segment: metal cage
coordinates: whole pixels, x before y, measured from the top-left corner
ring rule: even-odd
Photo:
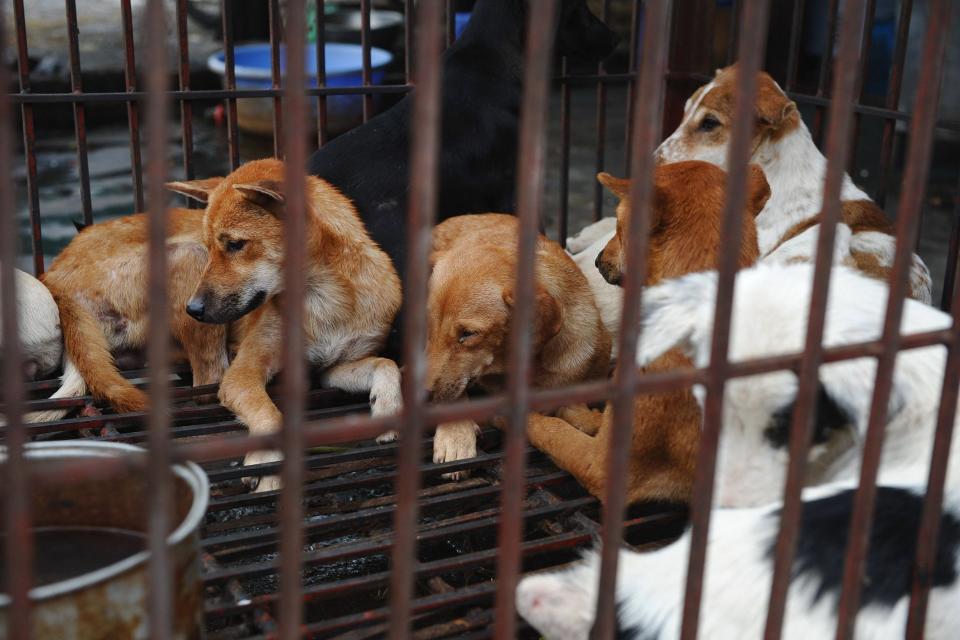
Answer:
[[[907,637],[922,637],[960,373],[960,327],[904,337],[898,331],[906,293],[910,250],[916,245],[936,126],[960,131],[960,123],[936,119],[952,1],[931,0],[915,102],[908,112],[899,107],[913,2],[902,0],[886,98],[881,105],[865,100],[864,84],[875,1],[830,1],[827,18],[828,49],[811,84],[800,80],[804,0],[735,2],[724,13],[711,0],[652,0],[633,3],[626,68],[588,73],[553,75],[550,30],[557,0],[530,0],[526,45],[516,213],[521,224],[516,317],[510,337],[510,381],[504,394],[450,405],[427,405],[424,397],[427,257],[435,205],[440,99],[439,52],[453,37],[453,2],[406,0],[404,82],[379,87],[371,83],[370,0],[362,0],[363,86],[346,89],[325,86],[323,2],[317,0],[319,84],[305,90],[303,20],[283,20],[280,0],[268,0],[274,62],[270,89],[237,89],[231,0],[222,1],[226,89],[191,89],[186,0],[176,0],[171,25],[162,0],[147,1],[144,75],[138,79],[131,0],[120,0],[125,67],[123,90],[83,91],[76,0],[65,0],[71,91],[58,93],[32,91],[24,0],[12,0],[19,91],[0,97],[0,252],[3,323],[8,336],[17,334],[13,265],[19,250],[12,172],[16,148],[22,144],[35,273],[44,270],[37,161],[38,107],[58,103],[71,106],[84,222],[95,221],[88,163],[86,110],[110,102],[126,106],[135,207],[149,211],[151,247],[163,246],[168,199],[161,187],[170,170],[164,143],[178,119],[184,176],[195,177],[193,126],[199,102],[225,105],[230,168],[240,165],[237,99],[259,97],[275,101],[273,152],[293,167],[306,167],[308,108],[315,102],[319,146],[328,141],[327,98],[361,93],[364,121],[373,113],[375,95],[417,90],[411,124],[410,252],[406,271],[403,414],[374,420],[359,399],[312,385],[302,356],[303,216],[287,216],[285,342],[278,393],[285,426],[276,436],[251,436],[219,405],[186,402],[212,389],[189,386],[169,361],[163,251],[151,251],[149,370],[126,372],[134,378],[149,376],[150,414],[108,414],[26,426],[18,417],[27,410],[83,405],[91,399],[42,400],[57,381],[21,382],[17,340],[5,341],[3,398],[8,424],[0,430],[7,449],[6,564],[11,601],[9,639],[29,638],[30,518],[23,446],[31,438],[101,429],[101,439],[142,444],[150,449],[150,638],[170,638],[170,571],[165,542],[171,492],[164,473],[173,460],[203,462],[216,488],[203,537],[204,614],[209,637],[514,637],[532,633],[515,614],[514,593],[521,571],[566,563],[598,534],[604,543],[595,638],[614,636],[613,589],[621,540],[640,545],[674,536],[685,521],[681,512],[626,513],[624,486],[611,482],[604,508],[525,442],[527,412],[607,399],[614,403],[615,435],[608,459],[610,478],[625,476],[634,395],[702,384],[708,390],[690,515],[693,532],[680,637],[696,638],[725,380],[787,368],[800,380],[794,432],[765,638],[779,638],[798,528],[801,490],[819,365],[864,356],[877,359],[878,370],[844,573],[837,637],[850,638],[854,630],[895,356],[901,350],[942,343],[949,352],[913,583]],[[592,86],[597,104],[595,169],[607,167],[607,108],[609,87],[626,87],[624,143],[636,210],[629,231],[630,252],[622,326],[638,326],[656,142],[677,122],[685,98],[720,64],[738,60],[741,68],[723,230],[724,247],[738,245],[758,69],[764,68],[772,10],[789,11],[791,25],[781,80],[791,98],[814,109],[814,135],[824,137],[828,166],[806,349],[800,353],[732,364],[727,357],[736,256],[729,252],[721,258],[710,367],[644,376],[622,359],[614,378],[563,389],[531,391],[529,381],[535,243],[543,208],[551,82],[560,88],[558,238],[567,236],[572,90]],[[829,350],[822,345],[826,296],[843,172],[852,164],[863,117],[882,121],[878,201],[883,201],[894,163],[897,122],[911,127],[896,215],[897,249],[881,340]],[[501,440],[485,432],[480,457],[455,463],[425,464],[423,434],[440,421],[489,418],[496,413],[510,422]],[[281,449],[284,489],[278,494],[245,495],[237,483],[243,475],[276,473],[278,463],[240,469],[228,461],[264,447]],[[960,225],[953,224],[941,305],[958,317],[955,283]],[[305,208],[303,172],[293,170],[285,188],[288,207]],[[402,432],[398,445],[354,445],[389,429]],[[483,472],[460,484],[438,481],[442,473],[470,469]],[[633,353],[643,336],[623,330],[618,353]],[[92,474],[110,467],[64,464],[62,474]],[[306,0],[284,0],[286,15],[304,15]],[[277,55],[282,40],[291,56],[284,83]],[[166,42],[168,29],[177,36],[176,67],[171,67]],[[728,35],[718,56],[712,40],[717,29]],[[600,217],[604,203],[595,187],[593,215]],[[602,0],[599,15],[608,18],[611,0]],[[351,445],[317,452],[316,446]]]

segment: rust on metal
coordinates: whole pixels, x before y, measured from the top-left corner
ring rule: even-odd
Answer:
[[[925,35],[914,112],[914,118],[896,224],[897,241],[882,334],[884,349],[878,360],[867,430],[863,445],[863,456],[851,520],[838,613],[837,640],[846,640],[853,637],[860,600],[860,593],[877,489],[876,484],[895,363],[901,342],[900,327],[904,303],[908,290],[909,269],[916,240],[932,152],[935,115],[939,102],[941,75],[946,51],[946,39],[952,5],[951,0],[937,0],[930,5],[928,28]],[[928,518],[930,509],[924,505]]]
[[[397,508],[394,520],[395,539],[391,557],[390,604],[389,636],[398,640],[410,635],[411,605],[414,595],[413,577],[418,565],[417,530],[419,513],[417,495],[420,488],[420,469],[422,453],[422,436],[425,419],[427,304],[427,284],[430,268],[428,259],[432,244],[432,232],[436,211],[442,94],[441,23],[443,4],[438,0],[419,3],[416,22],[419,28],[415,45],[418,58],[415,73],[417,91],[414,96],[410,130],[410,189],[407,213],[408,240],[410,244],[405,272],[403,310],[403,361],[402,392],[403,408],[395,490]]]
[[[789,459],[780,528],[774,552],[774,569],[764,635],[765,640],[777,640],[781,634],[787,595],[793,573],[792,568],[802,507],[801,495],[807,468],[807,458],[813,435],[815,398],[819,382],[819,368],[824,350],[823,341],[827,298],[833,262],[834,245],[841,206],[840,199],[848,157],[853,155],[850,150],[850,130],[852,123],[852,104],[859,94],[855,83],[857,46],[862,34],[863,21],[858,18],[864,11],[864,0],[856,0],[847,4],[841,30],[832,95],[827,142],[828,161],[825,176],[813,285],[810,300],[804,354],[799,369],[797,397],[789,443]]]
[[[710,352],[710,361],[703,412],[703,423],[697,455],[691,511],[692,527],[681,631],[681,640],[695,640],[698,628],[708,533],[710,523],[717,452],[722,421],[724,386],[729,373],[728,350],[734,283],[737,269],[737,253],[727,250],[719,255],[717,293]],[[768,26],[769,1],[759,0],[746,4],[742,12],[742,32],[751,34],[750,38],[741,38],[739,48],[736,99],[727,159],[728,177],[720,240],[720,247],[739,247],[742,233],[741,215],[746,201],[748,171],[754,122],[754,106]]]
[[[168,435],[170,398],[168,381],[170,368],[169,317],[167,290],[167,194],[163,187],[168,172],[166,155],[168,106],[167,85],[168,80],[166,15],[163,0],[148,0],[146,22],[148,26],[146,41],[147,90],[148,180],[148,308],[150,313],[147,352],[152,374],[148,388],[150,410],[147,414],[149,454],[147,491],[150,508],[148,517],[149,581],[149,623],[150,637],[155,640],[165,640],[171,637],[173,600],[171,557],[167,543],[173,499],[169,470],[170,446]]]
[[[517,270],[515,297],[517,303],[512,311],[508,341],[507,424],[501,501],[503,514],[498,534],[499,555],[497,561],[494,633],[498,638],[513,638],[516,631],[515,596],[521,560],[523,478],[526,461],[526,426],[530,403],[530,387],[534,301],[535,250],[542,211],[546,148],[546,115],[549,104],[549,84],[557,11],[556,0],[532,0],[527,3],[523,81],[517,169],[517,215],[519,219]]]

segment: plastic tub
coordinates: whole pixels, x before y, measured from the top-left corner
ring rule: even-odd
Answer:
[[[238,89],[268,89],[272,86],[271,63],[271,48],[269,43],[238,45],[234,52],[236,84]],[[336,88],[362,86],[362,47],[356,44],[326,43],[325,48],[326,86]],[[273,130],[273,112],[274,100],[270,98],[244,98],[237,101],[238,123],[243,130],[257,134],[270,135]],[[328,95],[327,102],[328,126],[331,132],[342,131],[355,125],[362,117],[362,95]],[[375,85],[382,83],[385,73],[384,69],[393,59],[392,53],[378,48],[371,48],[371,83]],[[317,87],[316,46],[309,43],[306,47],[306,73],[310,87]],[[219,51],[208,58],[208,67],[217,74],[225,76],[224,51]],[[281,46],[281,73],[285,72],[285,48]],[[316,108],[315,100],[310,100],[312,109]]]

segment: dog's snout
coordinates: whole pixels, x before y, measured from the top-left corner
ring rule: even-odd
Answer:
[[[434,393],[432,389],[428,389],[426,392],[426,401],[429,402],[433,402],[434,400]]]
[[[199,320],[204,317],[205,307],[203,299],[199,297],[193,297],[188,302],[186,306],[186,312],[192,317]]]
[[[602,253],[596,256],[595,261],[595,267],[599,270],[601,270],[601,257]]]

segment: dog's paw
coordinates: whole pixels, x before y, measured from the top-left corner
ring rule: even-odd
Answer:
[[[277,490],[281,487],[281,483],[279,475],[272,475],[270,476],[250,476],[242,478],[242,482],[254,493],[261,493],[267,491]],[[281,461],[283,456],[277,451],[255,451],[247,454],[244,459],[243,466],[249,466]]]
[[[392,430],[379,435],[376,439],[377,444],[387,444],[395,441],[399,438],[399,434],[396,430]]]
[[[376,416],[396,415],[400,413],[402,409],[402,394],[398,386],[396,389],[382,390],[377,394],[370,397],[371,415]]]
[[[463,421],[438,425],[434,438],[433,463],[441,463],[469,459],[476,456],[476,441],[479,428],[477,424],[472,421]],[[469,477],[469,471],[465,470],[443,474],[443,478],[451,480],[461,480]]]

